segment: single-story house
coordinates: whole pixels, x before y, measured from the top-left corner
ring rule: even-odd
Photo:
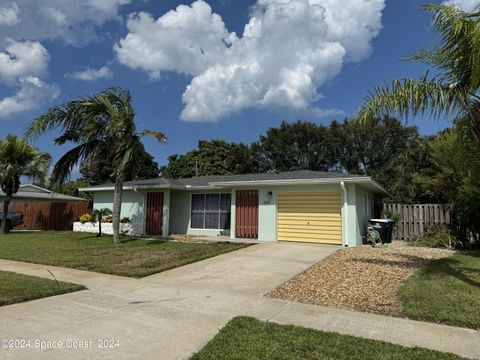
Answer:
[[[12,202],[75,202],[87,202],[90,201],[83,198],[60,194],[52,191],[33,184],[21,184],[17,193],[14,194],[12,198]],[[0,201],[4,202],[2,201],[5,199],[5,195],[0,189]]]
[[[232,238],[250,238],[265,241],[287,241],[314,242],[347,246],[355,246],[361,244],[369,217],[373,217],[375,197],[387,193],[381,186],[368,176],[349,175],[327,172],[305,171],[243,175],[215,176],[204,176],[181,179],[172,179],[162,178],[125,182],[122,202],[121,217],[129,217],[135,233],[141,235],[153,235],[186,234],[210,236],[228,236]],[[94,193],[94,208],[112,208],[114,184],[107,184],[78,189]]]
[[[83,198],[60,194],[33,184],[21,184],[18,192],[14,194],[9,208],[9,212],[19,212],[23,214],[24,223],[14,229],[21,230],[71,230],[74,222],[83,214],[91,212],[91,205],[89,200]],[[5,194],[0,190],[0,205],[5,200]]]

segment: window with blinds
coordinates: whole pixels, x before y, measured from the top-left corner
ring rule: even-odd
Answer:
[[[231,194],[192,194],[191,209],[191,228],[198,229],[216,229],[221,230],[230,229],[231,207]]]

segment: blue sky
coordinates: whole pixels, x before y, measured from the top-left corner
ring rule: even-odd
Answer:
[[[268,25],[268,11],[279,16],[271,2],[299,3],[307,0],[207,0],[195,13],[191,6],[172,14],[170,21],[183,21],[186,16],[196,16],[198,28],[192,27],[191,20],[174,27],[154,28],[156,20],[181,4],[189,5],[193,2],[170,0],[157,1],[108,0],[109,8],[85,10],[81,1],[78,10],[52,6],[45,11],[36,1],[20,0],[0,0],[0,59],[15,51],[11,44],[19,45],[17,58],[26,60],[19,65],[7,60],[5,70],[0,70],[0,134],[12,133],[22,135],[29,122],[53,105],[96,92],[110,86],[119,86],[131,91],[137,113],[138,128],[163,131],[169,138],[168,145],[160,145],[151,140],[144,141],[148,150],[162,165],[170,154],[185,152],[195,147],[198,140],[219,138],[230,141],[250,143],[270,127],[278,126],[283,121],[307,120],[327,124],[334,119],[340,120],[352,114],[370,89],[386,81],[407,76],[417,77],[426,70],[421,64],[404,62],[400,59],[432,42],[430,16],[417,8],[421,1],[393,1],[373,0],[377,7],[363,14],[365,0],[341,1],[341,7],[362,6],[361,11],[345,11],[331,0],[312,0],[325,6],[327,13],[339,14],[336,23],[327,23],[331,28],[340,25],[339,33],[332,34],[332,29],[325,30],[315,16],[300,25],[289,19],[275,20],[274,25]],[[254,74],[235,75],[216,89],[218,77],[227,76],[232,66],[243,66],[248,56],[267,59]],[[253,18],[263,20],[262,36],[252,44],[242,38],[245,25]],[[38,139],[36,145],[57,158],[68,149],[52,145],[53,133]],[[413,121],[424,134],[434,133],[449,124],[420,118]],[[285,59],[284,46],[294,53],[296,44],[288,44],[289,33],[297,37],[304,53],[290,61]],[[55,19],[53,26],[47,21],[39,25],[31,23],[37,12]],[[206,61],[185,54],[200,41],[201,57],[205,55]],[[308,46],[324,47],[326,55],[320,61]],[[151,18],[137,16],[129,19],[129,14],[147,12]],[[369,28],[362,33],[362,21],[370,21]],[[289,74],[276,69],[277,60],[280,68],[289,67]],[[297,76],[300,68],[308,75]],[[47,0],[43,5],[62,2]],[[185,94],[188,85],[192,85],[185,99]],[[203,42],[205,38],[215,38],[210,42]],[[226,98],[232,101],[232,112]],[[72,7],[76,1],[66,2]],[[351,24],[351,30],[342,27]],[[324,30],[324,37],[317,35]]]

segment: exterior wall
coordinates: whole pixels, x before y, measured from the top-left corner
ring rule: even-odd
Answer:
[[[226,235],[235,238],[235,222],[236,190],[241,188],[232,189],[196,191],[164,190],[164,207],[163,232],[165,236],[171,233],[210,236]],[[342,242],[344,246],[356,246],[362,244],[362,238],[365,234],[368,220],[373,215],[373,195],[354,184],[345,184],[347,192],[347,201],[345,205],[344,195],[340,185],[328,184],[321,185],[306,185],[243,187],[243,189],[259,190],[259,229],[258,239],[264,241],[276,241],[277,235],[277,201],[279,192],[340,192],[342,196]],[[190,225],[191,194],[214,193],[226,193],[231,192],[231,230],[203,229],[192,229]],[[126,216],[130,218],[138,234],[144,234],[146,192],[124,191],[121,216]],[[94,192],[94,208],[112,208],[113,191],[108,191]],[[365,197],[368,203],[366,208]]]
[[[373,217],[373,204],[374,198],[373,194],[369,192],[358,186],[357,185],[355,200],[356,204],[357,232],[359,235],[360,241],[357,245],[361,244],[362,237],[366,235],[366,230],[369,219]]]
[[[122,197],[121,217],[129,217],[136,233],[143,234],[145,225],[145,194],[128,190],[124,190]],[[113,206],[113,191],[102,191],[100,192],[94,192],[94,209],[108,208],[111,210]]]
[[[191,194],[203,194],[230,193],[231,189],[221,189],[219,190],[180,191],[174,190],[172,191],[170,205],[171,203],[170,214],[170,233],[181,234],[197,235],[213,237],[218,236],[230,236],[230,230],[214,229],[197,229],[191,228],[190,220],[191,204]],[[232,219],[234,215],[232,212]]]

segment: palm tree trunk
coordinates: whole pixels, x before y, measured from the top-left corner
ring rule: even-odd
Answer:
[[[11,201],[11,195],[7,194],[3,204],[2,223],[1,221],[2,227],[2,233],[6,234],[8,229],[7,225],[7,221],[9,205]]]
[[[123,176],[117,176],[115,184],[113,200],[112,219],[113,232],[114,242],[115,244],[119,244],[122,242],[120,236],[120,217],[122,197],[123,187],[123,183],[124,181]]]
[[[99,221],[99,228],[98,237],[101,237],[102,235],[102,220],[101,218],[97,221]]]

